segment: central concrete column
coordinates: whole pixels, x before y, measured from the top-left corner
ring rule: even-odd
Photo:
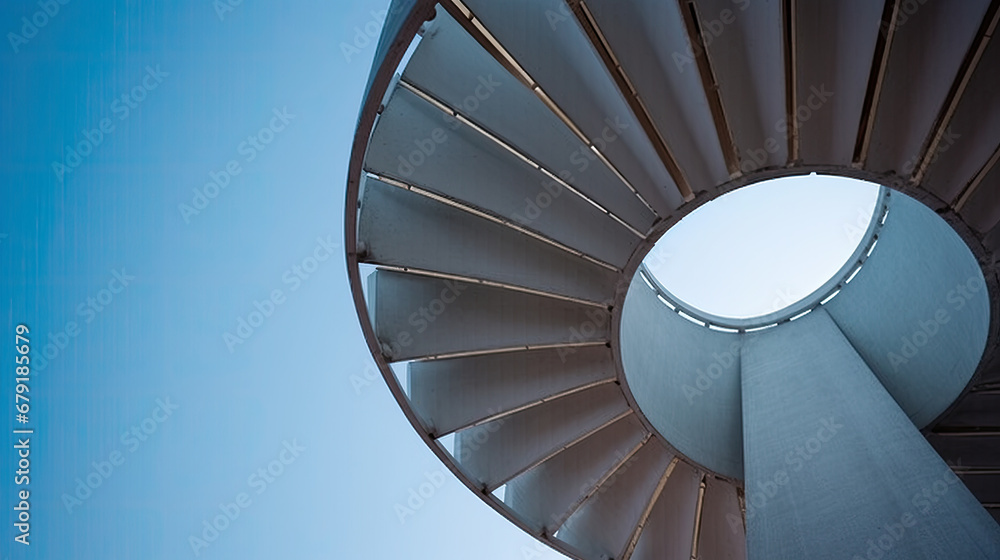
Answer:
[[[804,317],[779,327],[747,336],[741,354],[746,523],[748,557],[752,560],[879,560],[1000,559],[1000,527],[946,465],[877,379],[824,309],[820,308]]]

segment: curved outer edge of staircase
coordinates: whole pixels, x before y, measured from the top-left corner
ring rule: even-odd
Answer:
[[[611,304],[611,348],[617,377],[626,399],[646,428],[672,451],[676,452],[640,411],[625,379],[620,348],[621,312],[627,290],[642,261],[659,238],[682,218],[697,208],[731,191],[764,180],[814,172],[827,173],[874,182],[915,198],[941,216],[963,240],[979,263],[986,281],[990,302],[989,332],[983,356],[969,382],[958,398],[922,432],[926,435],[961,402],[970,390],[978,384],[1000,345],[1000,286],[994,252],[987,249],[983,243],[984,235],[976,233],[948,204],[920,186],[908,183],[907,179],[894,173],[879,173],[838,165],[795,165],[760,169],[717,186],[695,191],[695,198],[682,206],[672,215],[655,224],[646,239],[636,247],[623,270]],[[351,294],[366,343],[389,389],[408,420],[430,449],[463,484],[516,526],[570,557],[583,558],[579,551],[572,550],[561,542],[536,533],[509,511],[503,503],[480,488],[463,473],[448,453],[425,430],[382,353],[374,333],[362,287],[357,247],[358,204],[364,159],[376,118],[385,95],[393,84],[393,77],[406,51],[424,21],[433,16],[437,2],[433,0],[411,0],[411,6],[395,36],[386,38],[389,42],[383,57],[376,61],[368,81],[367,95],[362,104],[348,165],[347,187],[345,197],[345,255]],[[719,475],[684,457],[686,461],[700,471],[730,482],[742,490],[744,482]]]

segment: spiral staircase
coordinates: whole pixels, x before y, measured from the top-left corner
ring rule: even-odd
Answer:
[[[1000,558],[1000,416],[996,252],[1000,244],[1000,45],[991,39],[1000,18],[1000,1],[924,2],[712,0],[396,0],[390,9],[361,111],[348,176],[345,236],[352,291],[367,342],[395,398],[421,437],[462,482],[513,523],[570,557],[588,560],[866,558],[887,534],[893,540],[879,558]],[[859,249],[830,282],[792,307],[744,322],[705,315],[676,300],[640,264],[658,238],[687,213],[725,193],[766,179],[813,172],[865,179],[885,186]]]

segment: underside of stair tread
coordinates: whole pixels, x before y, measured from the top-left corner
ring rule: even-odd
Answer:
[[[712,331],[669,310],[635,273],[645,253],[668,227],[708,200],[757,180],[814,171],[864,178],[915,196],[897,196],[872,258],[831,302],[760,337],[786,336],[848,354],[924,434],[924,451],[940,456],[993,518],[1000,519],[1000,363],[997,357],[997,277],[992,265],[1000,241],[1000,47],[993,39],[1000,1],[933,2],[679,0],[666,2],[639,0],[395,0],[379,44],[351,161],[347,210],[348,271],[365,334],[397,400],[428,444],[441,443],[451,469],[503,515],[562,552],[579,560],[745,559],[751,550],[744,478],[754,447],[748,441],[746,390],[761,373],[753,333]],[[798,367],[791,352],[773,358],[773,372]],[[961,283],[978,287],[958,308],[953,290]],[[945,233],[927,224],[946,217]]]

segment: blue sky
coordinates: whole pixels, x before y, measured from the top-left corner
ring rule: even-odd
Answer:
[[[367,383],[373,368],[349,295],[342,248],[346,164],[359,105],[386,1],[255,3],[53,2],[2,3],[3,153],[0,165],[5,203],[0,208],[0,258],[5,270],[0,305],[10,343],[0,345],[0,359],[13,369],[15,324],[28,325],[35,368],[30,377],[30,547],[14,543],[15,467],[13,402],[4,408],[7,454],[0,462],[4,533],[3,558],[387,558],[484,559],[561,558],[504,520],[453,478],[418,438],[379,378]],[[397,509],[430,480],[434,492],[401,521]],[[228,512],[232,518],[216,536],[202,524]],[[5,373],[2,389],[13,400],[14,379]]]
[[[769,180],[731,192],[697,209],[674,226],[659,240],[644,262],[667,290],[692,307],[719,316],[741,318],[760,316],[791,305],[817,290],[844,265],[862,240],[873,213],[879,190],[878,185],[848,178],[813,174]]]

